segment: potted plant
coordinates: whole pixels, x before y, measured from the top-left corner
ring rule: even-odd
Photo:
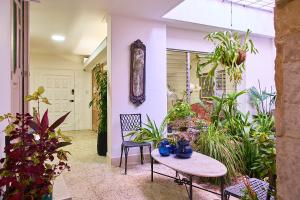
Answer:
[[[195,115],[196,114],[192,111],[191,106],[190,104],[184,101],[177,101],[168,113],[167,118],[167,119],[170,125],[171,123],[172,129],[177,129],[180,131],[187,131],[189,124],[189,118]]]
[[[256,54],[258,51],[254,46],[253,41],[249,38],[251,31],[247,30],[243,43],[241,40],[241,36],[236,32],[232,33],[231,31],[219,32],[214,32],[207,35],[206,38],[210,41],[214,43],[215,47],[214,51],[210,54],[205,55],[204,57],[198,56],[197,74],[200,75],[202,71],[206,66],[211,65],[212,66],[208,73],[207,81],[211,80],[215,76],[215,72],[218,66],[223,66],[231,80],[236,84],[239,84],[242,79],[242,75],[245,68],[246,53],[248,52]]]
[[[67,162],[69,152],[62,149],[62,147],[71,144],[71,140],[63,134],[57,127],[63,123],[69,113],[66,114],[58,119],[51,125],[49,124],[48,115],[48,111],[46,111],[41,118],[39,112],[34,119],[30,114],[18,114],[14,115],[10,114],[6,114],[0,117],[0,121],[8,120],[8,125],[5,130],[8,142],[4,150],[6,157],[1,159],[2,166],[0,170],[0,195],[5,199],[11,200],[16,199],[32,200],[48,199],[52,198],[53,183],[54,179],[62,173],[66,169],[71,170]],[[49,104],[48,100],[42,96],[45,90],[41,87],[32,95],[28,96],[27,100],[35,100],[39,102],[43,102]]]
[[[155,121],[151,120],[149,116],[147,114],[147,123],[143,125],[145,125],[145,127],[141,127],[136,131],[131,132],[126,136],[134,137],[133,140],[135,142],[153,142],[154,149],[155,148],[157,148],[160,141],[164,138],[164,134],[167,122],[167,118],[165,118],[159,127],[157,126]]]
[[[98,131],[97,149],[98,155],[102,156],[106,156],[107,150],[107,72],[104,71],[100,66],[96,66],[95,71],[96,87],[96,91],[97,95],[96,96],[89,104],[90,107],[94,105],[97,109],[98,113],[98,128],[97,133]]]

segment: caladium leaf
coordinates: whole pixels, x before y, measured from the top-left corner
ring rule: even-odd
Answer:
[[[43,116],[41,123],[42,132],[44,132],[48,129],[49,125],[48,110],[49,109],[47,109]]]
[[[70,142],[60,142],[57,146],[57,148],[59,148],[73,144]]]
[[[68,112],[68,113],[64,115],[54,122],[49,128],[50,131],[54,132],[55,128],[56,128],[64,122],[66,118],[69,114],[71,112]]]

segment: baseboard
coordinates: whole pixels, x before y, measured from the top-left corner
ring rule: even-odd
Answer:
[[[127,164],[129,165],[133,165],[140,164],[141,162],[140,154],[131,154],[133,155],[128,155],[128,157]],[[114,166],[119,166],[120,158],[121,157],[112,157],[114,158],[110,158],[111,162],[111,165]],[[150,155],[151,154],[148,153],[144,154],[144,163],[150,163]],[[125,156],[123,153],[122,165],[124,165],[125,161]]]

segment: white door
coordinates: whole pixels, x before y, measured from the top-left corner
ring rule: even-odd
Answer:
[[[75,102],[74,104],[75,98],[75,77],[74,72],[70,71],[52,70],[39,70],[34,72],[31,76],[33,80],[31,87],[31,91],[34,90],[40,86],[43,86],[45,89],[45,95],[50,101],[51,105],[46,105],[42,104],[39,110],[43,113],[48,108],[50,124],[52,123],[60,117],[67,113],[67,112],[71,112],[65,121],[60,128],[64,131],[75,130]]]

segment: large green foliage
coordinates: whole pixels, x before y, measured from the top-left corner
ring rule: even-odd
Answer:
[[[90,102],[89,106],[95,105],[98,111],[98,133],[101,134],[106,134],[107,130],[107,72],[102,70],[99,66],[94,69],[95,71],[96,86],[97,96]]]
[[[214,103],[214,108],[211,115],[211,120],[213,124],[217,127],[221,127],[225,129],[228,134],[235,136],[240,136],[244,134],[245,132],[249,131],[250,126],[251,126],[249,122],[249,113],[245,114],[244,114],[237,109],[237,98],[244,94],[248,92],[244,90],[243,91],[230,93],[226,96],[219,97],[215,96],[211,97]]]
[[[158,128],[155,121],[151,120],[149,116],[147,114],[147,123],[143,125],[146,127],[141,127],[136,131],[130,132],[127,136],[133,137],[133,141],[136,142],[153,142],[154,147],[157,148],[158,143],[164,138],[164,133],[167,123],[167,118],[165,118]]]
[[[276,97],[276,92],[271,89],[269,93],[266,89],[262,90],[260,84],[260,82],[258,82],[259,88],[258,86],[258,90],[256,87],[251,87],[249,90],[249,94],[252,105],[256,108],[257,114],[265,113],[266,114],[270,114],[273,107],[275,103]]]
[[[174,122],[172,121],[184,119],[187,117],[195,115],[195,114],[191,109],[191,105],[188,103],[184,101],[177,101],[173,106],[168,113],[167,117],[169,122]]]
[[[223,163],[227,167],[228,173],[225,181],[229,184],[232,179],[236,177],[238,172],[243,172],[243,154],[239,145],[238,141],[232,136],[226,133],[224,130],[216,128],[214,125],[210,125],[206,132],[201,133],[198,140],[196,142],[196,150],[217,160]]]
[[[200,151],[221,161],[227,166],[229,173],[229,177],[234,177],[236,173],[240,172],[252,177],[264,178],[268,176],[272,176],[276,173],[275,168],[275,149],[274,118],[268,113],[259,112],[261,113],[254,116],[252,122],[250,122],[249,118],[250,113],[244,114],[237,109],[237,99],[248,91],[241,91],[228,94],[227,96],[219,97],[215,96],[211,97],[214,103],[214,108],[211,115],[211,125],[206,133],[202,133],[196,147]],[[234,167],[218,156],[226,156],[232,163],[234,158],[238,157],[240,160],[239,167]],[[235,145],[231,145],[225,142],[229,138],[234,141]]]
[[[213,53],[205,55],[204,57],[199,57],[199,59],[197,71],[198,75],[201,74],[203,69],[209,65],[213,65],[208,73],[208,81],[215,76],[215,72],[218,66],[223,66],[227,73],[230,78],[230,80],[237,84],[242,80],[242,75],[245,69],[245,58],[248,51],[255,54],[258,52],[249,36],[250,36],[250,30],[247,30],[246,34],[242,43],[241,37],[237,32],[224,31],[226,32],[213,32],[206,36],[207,39],[215,44],[215,48]]]
[[[276,158],[275,137],[275,133],[273,130],[274,124],[274,120],[273,116],[270,116],[266,114],[259,114],[254,120],[255,132],[254,130],[253,137],[253,141],[256,146],[257,144],[258,151],[258,155],[256,159],[252,168],[252,169],[256,170],[260,178],[261,177],[271,177],[275,175],[276,173],[276,161],[275,156]]]

